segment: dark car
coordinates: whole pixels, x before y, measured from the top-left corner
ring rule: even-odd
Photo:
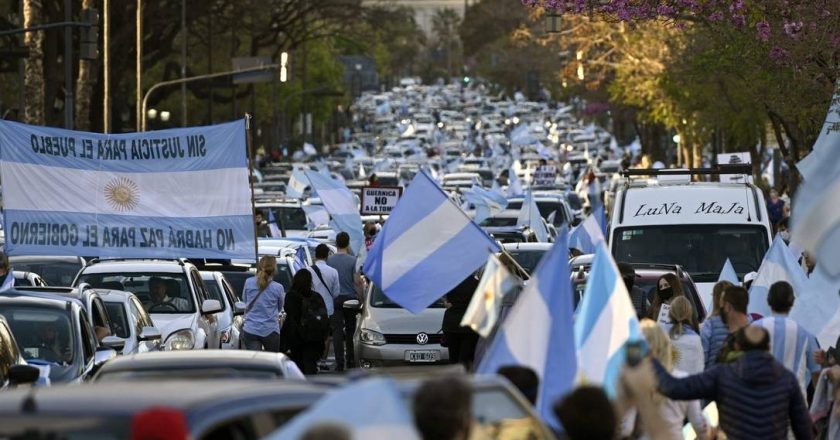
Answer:
[[[20,351],[13,334],[4,317],[0,315],[0,390],[13,386],[25,383],[35,382],[39,375],[39,370],[35,367],[29,366],[24,359]]]
[[[635,285],[643,290],[650,301],[652,301],[658,279],[666,273],[674,273],[681,281],[683,290],[692,304],[698,322],[702,322],[706,316],[706,308],[701,299],[695,285],[689,273],[684,270],[678,265],[635,263],[630,263],[636,273]],[[571,274],[574,290],[574,303],[575,309],[584,293],[591,266],[593,255],[589,254],[576,257],[571,260]]]
[[[236,350],[196,350],[192,351],[150,352],[116,358],[108,362],[98,371],[93,380],[110,382],[114,381],[139,380],[151,381],[205,378],[246,379],[287,379],[306,380],[303,375],[294,363],[284,354],[278,353]]]
[[[85,265],[85,259],[81,257],[71,256],[13,256],[9,257],[11,267],[17,271],[32,272],[41,276],[48,285],[53,286],[70,286],[78,273]]]
[[[41,387],[28,390],[21,389],[0,393],[0,438],[54,438],[115,440],[132,438],[132,422],[141,419],[144,426],[163,433],[175,427],[166,426],[174,419],[181,419],[187,424],[188,438],[199,440],[224,439],[252,440],[265,437],[316,401],[327,391],[328,387],[300,382],[231,381],[172,381],[161,384],[138,382],[94,383],[76,387]],[[161,419],[154,415],[166,411],[175,416]]]

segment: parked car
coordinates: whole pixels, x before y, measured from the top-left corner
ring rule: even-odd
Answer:
[[[702,322],[707,316],[706,308],[700,296],[696,286],[690,274],[678,265],[658,264],[630,263],[636,273],[635,285],[645,292],[649,300],[652,300],[658,279],[666,273],[674,273],[681,281],[683,290],[693,306],[697,322]],[[576,257],[571,260],[571,274],[574,291],[574,304],[576,308],[585,291],[586,283],[591,266],[593,255],[589,254]]]
[[[109,335],[113,335],[113,331],[111,327],[110,317],[103,301],[97,292],[89,284],[80,284],[77,288],[67,287],[16,287],[18,294],[27,293],[38,294],[47,294],[65,297],[77,300],[82,304],[89,321],[93,326],[97,340],[102,340]],[[120,342],[111,338],[106,345],[119,351],[121,348]]]
[[[220,302],[208,296],[205,285],[197,268],[185,260],[141,260],[137,259],[115,260],[95,260],[90,262],[79,274],[73,284],[87,283],[97,288],[128,291],[136,295],[150,315],[156,327],[161,331],[165,350],[187,350],[219,347],[221,338],[217,315],[223,309]],[[157,302],[153,296],[162,294],[165,299]],[[158,292],[151,292],[150,280],[154,283]]]
[[[505,250],[511,255],[518,264],[530,274],[532,274],[545,253],[554,245],[550,243],[507,243],[503,245]]]
[[[207,350],[205,351],[153,352],[119,357],[105,364],[95,376],[94,381],[158,381],[162,380],[231,378],[244,379],[286,379],[305,380],[304,376],[293,361],[283,354],[278,353],[238,350]]]
[[[15,291],[6,291],[0,298],[0,314],[5,318],[15,337],[24,359],[30,364],[41,368],[42,375],[52,383],[65,383],[80,382],[90,378],[104,362],[116,356],[116,352],[112,349],[99,344],[94,335],[94,330],[88,319],[82,303],[78,300],[46,294],[36,295],[28,292],[17,295]]]
[[[38,379],[40,371],[37,367],[29,366],[23,357],[20,351],[10,327],[4,317],[0,315],[0,390],[6,389],[17,385],[34,382]]]
[[[182,420],[186,423],[188,438],[198,440],[232,439],[255,440],[264,437],[281,426],[320,398],[329,388],[325,386],[303,382],[235,381],[191,381],[170,381],[161,386],[151,386],[147,383],[122,382],[94,383],[81,387],[44,387],[25,390],[21,389],[0,393],[0,438],[55,438],[112,440],[133,438],[132,421],[142,420],[142,425],[166,433],[168,420]],[[160,419],[154,416],[161,411],[168,412],[176,417]]]
[[[245,303],[239,301],[232,287],[224,275],[220,272],[202,271],[201,274],[207,288],[207,292],[210,298],[218,300],[222,306],[222,310],[218,315],[218,326],[221,330],[220,343],[222,349],[240,349],[242,329],[244,322]]]
[[[70,286],[78,273],[85,265],[86,262],[84,258],[75,256],[9,256],[10,267],[17,271],[31,272],[39,274],[49,286]]]
[[[355,300],[346,302],[344,308],[358,310],[360,314],[353,340],[354,344],[355,358],[359,367],[366,368],[415,364],[443,363],[448,362],[448,350],[441,346],[444,307],[442,301],[437,301],[420,313],[414,314],[404,309],[389,299],[380,288],[371,283],[362,304]]]
[[[110,317],[112,335],[123,339],[123,347],[118,350],[119,354],[126,355],[159,350],[161,345],[161,332],[155,327],[152,319],[134,294],[122,291],[103,289],[97,289],[96,291],[102,299]]]

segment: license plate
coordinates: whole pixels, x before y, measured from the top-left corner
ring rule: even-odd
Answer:
[[[439,351],[433,350],[426,350],[424,351],[406,351],[406,360],[413,363],[434,362],[439,361],[440,357]]]

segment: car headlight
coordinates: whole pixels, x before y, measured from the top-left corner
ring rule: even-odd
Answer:
[[[231,334],[231,328],[227,328],[221,332],[221,342],[224,343],[228,343],[230,342]]]
[[[377,345],[375,346],[383,345],[386,343],[384,335],[378,332],[371,330],[365,329],[361,329],[360,334],[360,342],[364,344],[371,345]]]
[[[189,350],[193,349],[195,345],[195,337],[192,330],[188,329],[184,329],[172,333],[167,339],[163,348],[168,351]]]

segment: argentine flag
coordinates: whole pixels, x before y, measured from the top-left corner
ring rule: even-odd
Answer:
[[[388,220],[377,236],[365,262],[364,272],[390,299],[413,313],[420,312],[461,282],[487,260],[488,254],[501,251],[500,246],[470,219],[425,172],[421,171],[416,176],[391,213]]]
[[[286,187],[286,196],[291,198],[302,199],[305,189],[308,185],[306,177],[304,174],[303,170],[299,168],[295,168],[292,174]]]
[[[582,383],[602,385],[606,393],[613,399],[616,395],[616,386],[625,358],[625,342],[641,339],[638,320],[625,285],[615,263],[604,244],[600,244],[597,248],[588,280],[575,322],[575,344],[577,348],[579,368],[578,382]]]
[[[763,316],[770,316],[771,310],[767,301],[767,295],[772,284],[778,281],[787,281],[794,289],[795,294],[799,295],[804,292],[808,279],[798,262],[781,237],[777,235],[766,254],[757,272],[756,277],[749,290],[749,312],[759,314]]]
[[[475,223],[480,223],[484,220],[501,212],[507,207],[508,202],[506,198],[496,192],[487,190],[474,184],[471,189],[464,192],[463,196],[465,200],[474,206],[476,211],[474,218]]]
[[[596,213],[592,213],[580,224],[571,230],[569,241],[569,247],[580,250],[584,254],[594,254],[598,245],[605,241],[602,229],[598,222]]]
[[[100,134],[26,125],[0,120],[0,172],[2,176],[5,223],[5,249],[9,255],[91,255],[127,258],[200,258],[237,259],[254,257],[255,243],[244,119],[219,125],[126,134]]]
[[[337,228],[336,232],[346,232],[350,235],[351,249],[356,256],[364,243],[364,234],[362,230],[362,220],[354,197],[345,184],[338,182],[319,172],[308,170],[304,172],[312,187],[317,193],[327,211],[330,215],[334,224]]]
[[[576,359],[573,332],[573,306],[567,246],[568,231],[563,228],[554,245],[542,259],[529,282],[522,292],[493,339],[487,352],[477,369],[477,374],[495,374],[500,367],[515,365],[525,366],[534,370],[540,380],[536,409],[541,418],[556,430],[561,427],[553,412],[552,405],[560,398],[571,390],[577,373],[578,363]]]
[[[532,190],[529,188],[524,199],[517,221],[517,226],[527,226],[536,236],[538,241],[544,243],[549,241],[549,233],[541,216],[537,205],[534,199]]]
[[[729,258],[727,258],[719,276],[718,282],[723,281],[727,281],[737,286],[740,282],[737,274]],[[710,303],[711,298],[703,298],[707,305]]]

